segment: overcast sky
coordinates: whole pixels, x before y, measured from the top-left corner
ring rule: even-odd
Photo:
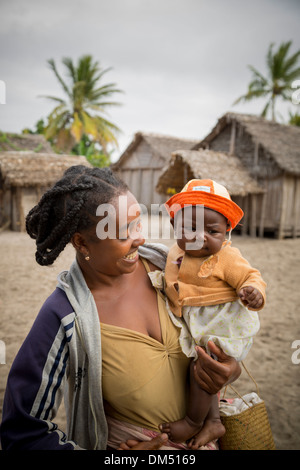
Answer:
[[[293,40],[292,52],[300,49],[300,0],[77,0],[0,0],[0,79],[6,83],[6,104],[0,104],[0,131],[20,132],[25,127],[32,128],[41,117],[46,118],[53,107],[53,103],[37,96],[48,94],[63,97],[60,87],[47,64],[48,59],[53,58],[62,74],[61,61],[62,57],[71,57],[75,62],[82,54],[90,54],[105,68],[112,66],[113,70],[104,75],[103,83],[114,82],[125,92],[118,99],[124,105],[110,110],[110,119],[121,128],[122,133],[119,139],[120,150],[114,154],[114,161],[129,143],[137,131],[152,132],[186,138],[201,139],[211,130],[218,118],[228,111],[251,113],[260,113],[265,101],[258,101],[252,104],[233,106],[233,101],[246,91],[251,75],[247,67],[250,63],[262,72],[266,72],[265,57],[269,45],[272,41],[277,45],[284,41]],[[295,105],[282,107],[283,114],[289,109],[295,111]]]

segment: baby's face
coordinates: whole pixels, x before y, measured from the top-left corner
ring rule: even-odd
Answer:
[[[225,239],[228,227],[228,223],[225,217],[221,214],[213,210],[212,210],[199,205],[186,207],[175,214],[174,228],[178,246],[191,256],[198,257],[206,257],[216,253],[220,250]]]

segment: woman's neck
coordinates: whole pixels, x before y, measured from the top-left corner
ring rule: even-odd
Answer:
[[[114,275],[110,275],[106,273],[92,269],[88,264],[83,262],[77,258],[77,261],[80,267],[88,287],[92,291],[96,291],[106,289],[120,289],[126,287],[131,281],[132,276],[134,272],[126,274]]]

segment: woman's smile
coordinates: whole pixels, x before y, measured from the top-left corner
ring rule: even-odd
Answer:
[[[124,256],[123,259],[130,262],[134,262],[137,261],[139,254],[138,256],[138,251],[137,249],[133,251]]]

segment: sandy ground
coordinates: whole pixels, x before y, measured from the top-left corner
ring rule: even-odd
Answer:
[[[267,305],[261,315],[261,329],[255,340],[254,345],[246,360],[246,364],[258,383],[261,395],[266,403],[277,449],[300,449],[300,364],[293,363],[292,356],[300,362],[300,289],[299,285],[300,263],[300,240],[290,240],[255,239],[233,236],[233,242],[250,262],[261,271],[268,285],[267,298]],[[34,260],[34,242],[25,234],[2,232],[0,236],[0,327],[0,362],[7,362],[0,365],[0,419],[7,376],[14,357],[28,332],[43,302],[55,287],[57,274],[70,266],[74,256],[73,248],[69,245],[52,267],[40,267]],[[244,372],[234,385],[242,394],[253,390],[252,384]],[[65,418],[62,406],[56,422],[64,429]],[[299,340],[298,350],[291,347],[294,340]],[[164,240],[164,244],[170,244],[170,240]],[[3,361],[3,352],[5,352],[5,361]]]

